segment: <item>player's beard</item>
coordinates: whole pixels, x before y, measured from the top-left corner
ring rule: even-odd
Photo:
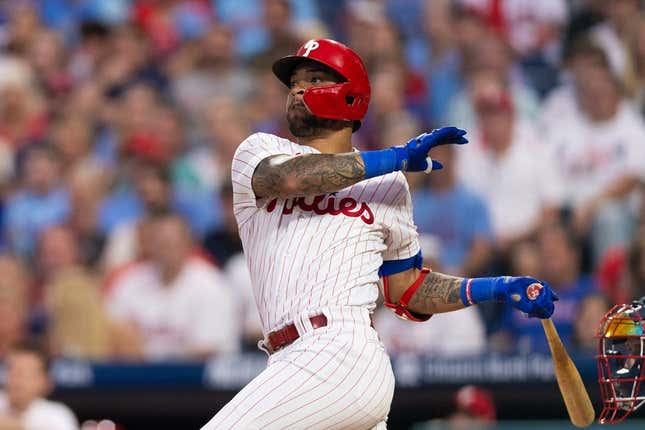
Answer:
[[[287,108],[287,120],[290,132],[296,137],[301,138],[309,138],[321,135],[330,131],[337,131],[347,126],[347,121],[321,118],[313,115],[302,102],[294,102]]]

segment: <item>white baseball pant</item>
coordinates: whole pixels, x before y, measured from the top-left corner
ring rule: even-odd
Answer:
[[[357,306],[322,310],[328,319],[328,326],[313,330],[308,317],[314,314],[303,315],[294,321],[301,337],[292,343],[270,356],[267,368],[247,385],[200,430],[276,430],[280,429],[297,430],[385,430],[387,417],[394,391],[394,378],[389,358],[376,333],[370,325],[370,316],[366,309]]]

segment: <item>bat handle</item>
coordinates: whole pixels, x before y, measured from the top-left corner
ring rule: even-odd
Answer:
[[[540,319],[550,348],[552,353],[554,349],[553,347],[554,343],[562,344],[561,340],[558,334],[554,324],[550,317],[545,319]]]

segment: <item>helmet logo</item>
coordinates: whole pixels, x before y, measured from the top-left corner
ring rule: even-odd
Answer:
[[[533,283],[527,287],[526,294],[529,300],[536,300],[538,297],[543,287],[541,284],[537,283]]]
[[[320,46],[318,42],[317,41],[312,39],[307,42],[306,43],[303,47],[305,48],[305,52],[301,55],[307,58],[311,51],[312,51],[316,49]]]

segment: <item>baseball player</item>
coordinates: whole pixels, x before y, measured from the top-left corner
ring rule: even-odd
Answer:
[[[410,192],[402,171],[427,173],[443,165],[427,157],[430,149],[438,145],[467,143],[465,131],[449,126],[415,137],[405,144],[378,151],[356,151],[351,144],[352,133],[359,128],[367,110],[370,97],[370,86],[364,65],[356,53],[341,43],[323,38],[307,41],[294,55],[282,58],[273,64],[273,72],[289,89],[286,114],[295,141],[264,133],[253,134],[239,145],[232,164],[235,212],[265,336],[259,347],[269,353],[268,367],[236,395],[202,430],[229,429],[385,429],[395,384],[389,358],[370,322],[381,284],[386,305],[402,318],[423,322],[436,313],[452,311],[487,300],[509,300],[515,307],[533,317],[546,318],[553,314],[555,295],[547,285],[527,277],[507,277],[464,279],[437,273],[421,266],[422,258],[412,214]]]

